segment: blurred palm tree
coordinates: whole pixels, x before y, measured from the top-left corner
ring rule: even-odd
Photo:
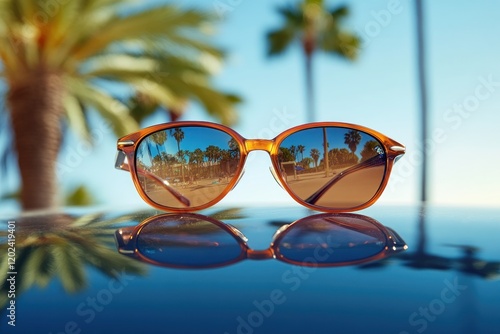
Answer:
[[[416,25],[417,59],[418,85],[418,90],[420,121],[420,130],[421,142],[423,149],[423,157],[421,173],[420,196],[421,203],[425,203],[428,199],[427,178],[428,162],[428,154],[426,142],[428,137],[428,110],[427,87],[425,48],[424,19],[424,15],[423,0],[416,0],[415,3]]]
[[[349,12],[347,6],[341,6],[331,9],[327,9],[323,0],[302,0],[298,5],[278,8],[278,12],[282,17],[284,22],[282,27],[271,31],[267,34],[268,52],[269,56],[279,55],[286,51],[290,45],[297,41],[299,41],[305,56],[305,61],[307,112],[310,121],[315,121],[315,116],[314,95],[312,62],[314,53],[320,51],[338,56],[344,59],[353,60],[357,57],[360,47],[360,39],[354,34],[343,29],[342,25],[342,21],[348,16]]]
[[[80,291],[86,287],[87,283],[86,265],[95,268],[108,277],[116,278],[123,272],[134,275],[146,275],[146,267],[142,264],[124,257],[116,252],[113,236],[117,226],[127,223],[139,221],[152,214],[150,211],[144,211],[109,219],[105,214],[98,213],[76,217],[64,214],[22,217],[16,220],[16,226],[15,245],[16,295],[19,295],[34,285],[45,288],[51,280],[57,277],[66,292],[71,293]],[[2,308],[7,303],[8,282],[6,281],[9,265],[7,256],[1,256],[0,261],[0,304]],[[6,230],[2,229],[0,233],[0,250],[3,254],[7,254],[8,242]]]
[[[89,189],[85,185],[81,184],[71,189],[64,194],[64,206],[86,206],[93,205],[97,204],[97,200],[94,197]],[[20,199],[20,191],[15,191],[15,192],[4,194],[0,196],[0,201],[5,201],[12,200],[18,202]]]
[[[6,101],[21,180],[21,200],[23,209],[51,208],[57,205],[57,183],[55,175],[56,162],[64,131],[67,127],[83,138],[90,139],[88,122],[89,110],[96,110],[112,127],[115,134],[119,136],[137,129],[141,113],[130,114],[128,106],[110,93],[125,87],[133,95],[148,99],[154,106],[161,106],[173,113],[182,113],[188,100],[198,100],[208,112],[226,124],[235,121],[234,103],[240,100],[236,96],[219,91],[212,87],[211,77],[220,66],[224,57],[223,52],[206,40],[214,19],[205,12],[180,9],[172,5],[149,6],[141,5],[133,7],[128,0],[78,0],[59,2],[49,2],[42,0],[1,0],[0,5],[0,76],[8,87]]]

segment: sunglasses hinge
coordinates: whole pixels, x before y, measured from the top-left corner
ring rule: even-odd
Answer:
[[[135,142],[130,140],[127,140],[123,141],[118,141],[117,145],[123,147],[133,146],[135,143]]]

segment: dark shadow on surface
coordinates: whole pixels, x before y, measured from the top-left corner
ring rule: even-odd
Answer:
[[[427,269],[442,270],[454,270],[468,275],[475,276],[485,279],[494,279],[500,277],[500,261],[488,261],[480,259],[478,255],[480,248],[472,245],[464,245],[444,244],[443,246],[456,248],[461,251],[461,256],[457,257],[446,257],[431,253],[427,250],[429,241],[427,232],[428,224],[427,220],[428,214],[428,208],[424,203],[420,208],[419,218],[417,224],[417,239],[415,251],[402,254],[398,257],[403,261],[403,265],[412,268],[419,270]]]

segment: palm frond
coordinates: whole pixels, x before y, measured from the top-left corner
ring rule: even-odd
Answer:
[[[164,35],[166,36],[174,34],[179,30],[190,27],[198,27],[200,23],[207,19],[206,15],[193,10],[181,11],[172,6],[164,6],[140,12],[124,17],[116,15],[106,22],[106,29],[97,31],[86,37],[86,42],[79,44],[70,55],[70,60],[81,60],[100,53],[116,41],[124,41],[145,38],[152,38]]]
[[[338,21],[348,16],[349,14],[349,9],[348,7],[344,5],[345,6],[340,6],[330,11],[329,12],[330,16],[336,21]]]
[[[114,131],[117,136],[121,136],[134,131],[138,128],[138,125],[132,117],[128,113],[127,107],[121,102],[100,90],[94,87],[88,82],[80,79],[72,78],[66,78],[68,88],[83,104],[91,106],[97,109],[101,115],[111,122]]]
[[[282,53],[287,50],[287,49],[292,43],[296,37],[295,31],[285,26],[284,28],[276,30],[271,31],[267,34],[268,46],[268,50],[267,52],[269,56],[278,55]]]
[[[83,263],[83,255],[78,248],[71,244],[51,244],[51,250],[54,260],[55,267],[65,291],[72,292],[78,291],[86,285],[86,276]]]
[[[87,120],[84,114],[84,110],[78,99],[74,95],[70,94],[65,94],[63,102],[64,108],[66,112],[67,120],[68,125],[70,126],[75,134],[84,140],[88,141],[90,139],[89,128],[88,130]]]

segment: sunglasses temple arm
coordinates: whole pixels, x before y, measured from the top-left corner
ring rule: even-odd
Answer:
[[[115,163],[115,169],[131,172],[128,164],[128,160],[126,155],[123,151],[119,150],[117,152]]]
[[[166,181],[152,173],[140,168],[137,168],[137,174],[141,175],[151,179],[157,183],[165,189],[172,195],[181,203],[188,207],[190,206],[190,200],[183,195],[179,192]],[[124,152],[119,150],[116,157],[115,168],[120,170],[129,171],[130,173],[130,168],[127,157]]]
[[[409,247],[406,243],[398,233],[391,228],[390,227],[386,227],[386,231],[387,230],[390,237],[393,242],[393,245],[392,250],[396,252],[400,252],[407,249]]]
[[[363,169],[379,166],[385,164],[386,158],[385,160],[385,155],[378,155],[365,161],[360,164],[354,166],[343,171],[339,174],[334,177],[329,181],[322,187],[305,200],[305,202],[311,204],[315,204],[325,193],[339,181],[346,176]]]
[[[129,242],[133,239],[133,234],[134,228],[133,226],[131,227],[126,227],[116,230],[114,235],[118,251],[121,254],[129,256],[134,257],[135,251],[133,243]]]
[[[151,179],[156,182],[169,192],[172,195],[181,203],[188,207],[190,206],[190,200],[183,195],[170,185],[169,182],[159,177],[154,174],[142,169],[138,168],[137,167],[137,171],[139,175],[142,175]]]
[[[385,226],[381,226],[385,231],[387,237],[388,235],[388,239],[392,241],[392,247],[389,249],[395,252],[400,252],[407,249],[408,247],[406,243],[399,234],[389,227]],[[350,230],[358,232],[363,233],[363,228],[357,228],[347,223],[342,222],[333,218],[325,218],[325,220],[343,227]]]

